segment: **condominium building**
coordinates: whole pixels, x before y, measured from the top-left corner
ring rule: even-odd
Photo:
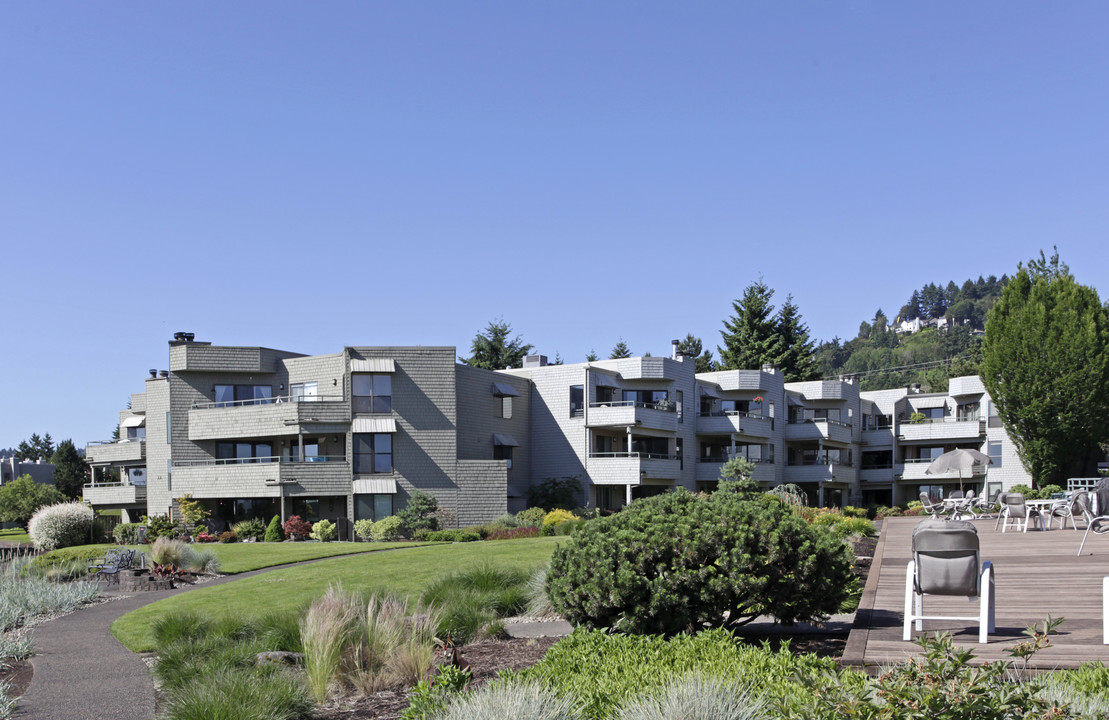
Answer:
[[[696,374],[693,360],[679,355],[676,341],[670,357],[644,357],[550,366],[543,356],[529,356],[521,369],[492,372],[458,364],[454,347],[346,347],[334,354],[309,356],[261,347],[216,346],[179,332],[169,344],[169,370],[151,370],[144,387],[119,414],[120,440],[89,444],[85,456],[94,470],[84,498],[99,508],[119,508],[128,516],[174,514],[177,498],[187,494],[206,503],[218,521],[297,515],[310,520],[332,519],[349,538],[350,520],[382,518],[402,509],[416,489],[430,493],[456,514],[458,525],[479,523],[526,506],[529,487],[549,477],[573,477],[580,483],[580,505],[616,509],[634,499],[674,489],[711,490],[726,460],[741,456],[755,464],[754,478],[765,488],[792,482],[806,491],[813,505],[890,504],[915,498],[922,489],[939,496],[961,486],[983,492],[1029,481],[978,377],[952,379],[948,394],[923,394],[910,389],[860,392],[852,378],[786,384],[775,367]],[[994,460],[963,477],[927,475],[928,461],[954,447],[979,448]]]

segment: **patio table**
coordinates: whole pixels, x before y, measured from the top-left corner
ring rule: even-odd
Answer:
[[[1039,528],[1042,532],[1048,530],[1050,526],[1050,522],[1046,521],[1051,515],[1052,508],[1063,501],[1056,499],[1036,499],[1034,500],[1026,500],[1025,504],[1030,510],[1035,510],[1038,514],[1038,520]]]

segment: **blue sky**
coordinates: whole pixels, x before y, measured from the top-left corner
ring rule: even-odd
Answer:
[[[879,306],[891,315],[924,283],[1015,272],[1017,264],[1055,245],[1080,281],[1103,290],[1109,186],[1109,59],[1104,41],[1109,5],[1098,2],[855,2],[699,3],[630,2],[4,3],[0,8],[0,226],[5,344],[0,369],[10,385],[0,406],[0,447],[12,446],[35,431],[83,443],[108,437],[130,393],[141,391],[147,368],[165,368],[171,334],[182,329],[217,344],[263,345],[313,354],[364,344],[457,345],[464,355],[475,333],[500,316],[545,354],[579,362],[592,347],[604,357],[621,336],[635,353],[668,353],[669,341],[692,331],[714,348],[733,299],[761,275],[782,300],[791,292],[815,339],[850,338]]]

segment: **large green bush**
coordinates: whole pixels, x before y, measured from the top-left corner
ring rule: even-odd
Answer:
[[[410,534],[414,537],[416,531],[421,530],[435,531],[439,529],[439,522],[435,514],[438,509],[438,500],[432,495],[420,490],[414,490],[410,496],[406,505],[403,509],[396,513],[395,517],[400,518],[405,532]]]
[[[851,557],[846,545],[827,529],[810,525],[776,498],[765,494],[745,495],[718,492],[706,497],[682,490],[634,502],[618,514],[587,523],[554,551],[546,586],[554,608],[574,624],[594,628],[613,628],[628,632],[671,634],[695,631],[705,626],[742,625],[759,616],[772,616],[786,624],[819,619],[838,611],[847,594],[851,578]]]
[[[274,515],[265,531],[264,540],[266,542],[282,542],[284,538],[279,515]]]

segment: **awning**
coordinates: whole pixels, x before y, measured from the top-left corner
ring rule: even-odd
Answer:
[[[946,407],[946,396],[934,396],[932,397],[910,397],[909,401],[912,408],[917,410],[922,409]]]
[[[391,478],[361,478],[353,480],[352,489],[353,494],[396,494],[397,488],[395,479]]]
[[[145,416],[133,416],[126,418],[120,423],[122,428],[140,427],[144,426],[145,420]]]
[[[721,399],[721,396],[719,388],[715,386],[699,385],[700,395]]]
[[[395,372],[395,363],[393,359],[389,358],[375,358],[373,359],[363,360],[351,359],[350,364],[351,372],[364,372],[391,373]]]
[[[791,394],[787,394],[787,400],[790,404],[801,407],[808,407],[807,403],[804,400],[800,395],[796,396]]]
[[[492,387],[493,396],[504,397],[510,396],[515,397],[519,397],[520,393],[513,387],[507,383],[493,382]]]
[[[356,418],[352,421],[351,428],[353,433],[396,433],[396,420],[392,418],[372,417],[367,418]]]
[[[497,446],[504,446],[519,447],[520,445],[513,436],[507,434],[495,433],[493,435],[493,444]]]
[[[608,375],[604,373],[595,373],[595,384],[599,386],[604,386],[617,388],[619,387],[617,378]]]

